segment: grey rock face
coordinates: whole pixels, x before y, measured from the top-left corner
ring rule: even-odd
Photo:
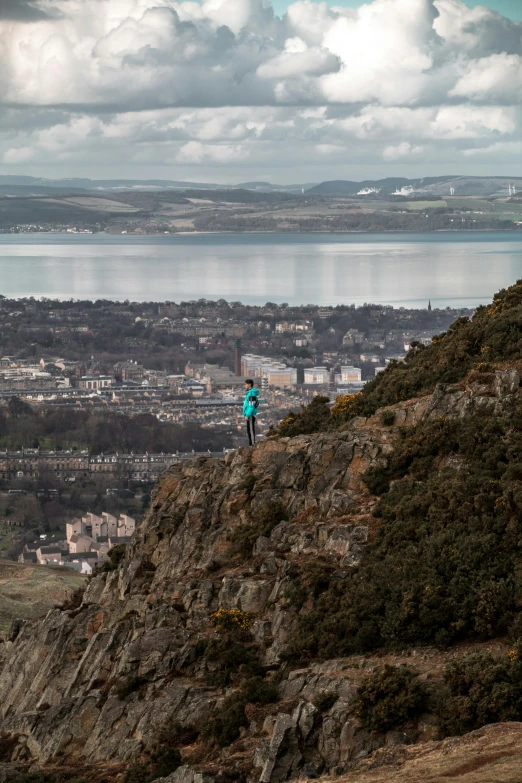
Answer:
[[[370,419],[354,419],[342,431],[263,442],[253,450],[243,448],[221,460],[201,458],[170,468],[159,481],[149,509],[135,535],[119,570],[91,579],[79,611],[51,611],[43,621],[19,625],[2,647],[0,682],[0,730],[19,736],[19,756],[42,764],[56,757],[116,762],[137,760],[169,717],[183,725],[201,727],[229,693],[208,684],[208,674],[215,672],[216,662],[202,656],[201,649],[216,631],[212,617],[219,609],[238,609],[252,616],[252,632],[264,664],[275,667],[293,634],[300,608],[292,604],[292,576],[297,566],[324,557],[333,568],[335,578],[344,579],[368,545],[370,515],[377,500],[368,494],[361,478],[367,467],[383,462],[392,449],[393,430],[380,424],[380,414]],[[258,725],[254,720],[242,758],[262,783],[277,783],[298,774],[306,763],[310,771],[344,769],[359,753],[366,753],[380,741],[363,732],[348,710],[357,683],[353,671],[340,661],[331,661],[289,674],[279,685],[281,701]],[[520,379],[515,369],[497,373],[487,391],[439,386],[430,397],[393,406],[397,425],[411,425],[429,416],[462,416],[482,405],[499,409],[517,392]],[[268,502],[282,502],[288,516],[265,535],[258,535],[247,559],[230,554],[230,540],[244,525],[252,525]],[[165,779],[172,783],[212,783],[212,775],[184,766]],[[313,702],[325,691],[339,697],[327,712],[321,715]]]

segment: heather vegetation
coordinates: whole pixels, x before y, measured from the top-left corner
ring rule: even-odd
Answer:
[[[358,688],[352,703],[352,712],[360,721],[363,727],[370,731],[386,732],[391,729],[397,729],[421,715],[427,705],[427,693],[426,688],[412,669],[405,666],[396,667],[386,664],[384,667],[372,673],[364,679]]]
[[[439,714],[438,718],[441,736],[461,735],[489,723],[522,720],[522,662],[519,657],[521,651],[519,647],[515,647],[504,658],[497,658],[487,653],[475,653],[456,661],[447,667],[444,678],[444,688],[440,694]]]
[[[299,592],[298,606],[304,606],[306,597],[315,598],[310,609],[300,610],[297,628],[286,655],[292,660],[322,659],[383,648],[398,649],[421,644],[445,646],[466,639],[483,640],[508,634],[514,641],[522,637],[522,580],[520,574],[522,539],[522,403],[516,400],[504,406],[503,416],[480,410],[460,420],[432,419],[396,433],[393,451],[384,464],[368,470],[364,478],[369,490],[380,498],[374,512],[377,527],[372,545],[365,552],[359,566],[339,580],[324,570],[322,579],[314,581],[314,596],[303,573],[293,579],[294,590]],[[456,382],[467,376],[483,382],[493,379],[489,371],[501,362],[522,358],[522,282],[497,295],[490,307],[480,308],[473,320],[461,319],[429,348],[412,350],[405,365],[394,365],[348,402],[350,416],[356,412],[368,415],[384,405],[431,391],[439,381]],[[291,423],[295,430],[300,421],[309,432],[312,405]],[[338,426],[335,407],[329,415],[327,428]],[[380,417],[384,427],[393,425],[392,416]],[[315,419],[329,411],[321,399],[315,405],[324,409]]]
[[[522,406],[516,405],[501,419],[482,413],[457,421],[427,421],[396,436],[395,449],[384,466],[368,471],[365,478],[371,491],[381,496],[375,512],[379,524],[373,545],[366,551],[359,567],[342,580],[323,580],[323,589],[310,612],[301,614],[289,655],[294,658],[331,657],[381,648],[434,643],[442,646],[466,638],[486,639],[509,632],[522,634],[522,584],[519,571],[522,542]],[[460,457],[465,467],[461,471],[443,467],[443,459],[451,454]]]

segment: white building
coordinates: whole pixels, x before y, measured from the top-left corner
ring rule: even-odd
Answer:
[[[269,369],[266,369],[262,381],[266,379],[268,386],[276,388],[287,388],[296,385],[297,381],[297,369],[283,366],[281,367],[273,367]]]
[[[362,373],[361,369],[353,366],[341,366],[340,380],[343,384],[348,383],[361,382]]]
[[[330,374],[329,370],[325,367],[315,367],[313,368],[308,368],[304,370],[304,384],[329,384]]]
[[[135,520],[131,517],[122,513],[118,521],[117,534],[118,537],[128,537],[132,536],[135,531]]]
[[[101,515],[107,526],[107,531],[106,535],[110,537],[111,536],[116,536],[117,534],[118,522],[116,517],[107,512],[102,512]]]
[[[79,388],[87,390],[96,390],[111,387],[115,379],[110,376],[83,376],[79,382]]]
[[[91,551],[91,546],[94,540],[90,537],[85,535],[73,535],[68,541],[69,549],[69,553],[74,554],[84,553]]]
[[[285,388],[297,384],[297,370],[288,366],[282,362],[277,362],[270,358],[252,354],[246,354],[242,357],[241,364],[241,371],[243,377],[267,379],[268,385],[278,388]]]

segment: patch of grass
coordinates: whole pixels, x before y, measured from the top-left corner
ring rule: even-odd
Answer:
[[[386,732],[390,730],[400,728],[410,721],[420,716],[425,709],[427,700],[427,693],[424,685],[419,681],[417,673],[405,666],[395,667],[386,664],[383,668],[367,676],[360,685],[357,690],[351,706],[352,712],[360,720],[363,727],[369,731]]]

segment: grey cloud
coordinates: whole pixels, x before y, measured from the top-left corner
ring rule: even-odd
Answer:
[[[47,21],[59,18],[61,14],[57,9],[48,4],[44,6],[37,0],[5,0],[0,5],[0,23],[2,20],[15,21],[25,23],[43,21]]]

